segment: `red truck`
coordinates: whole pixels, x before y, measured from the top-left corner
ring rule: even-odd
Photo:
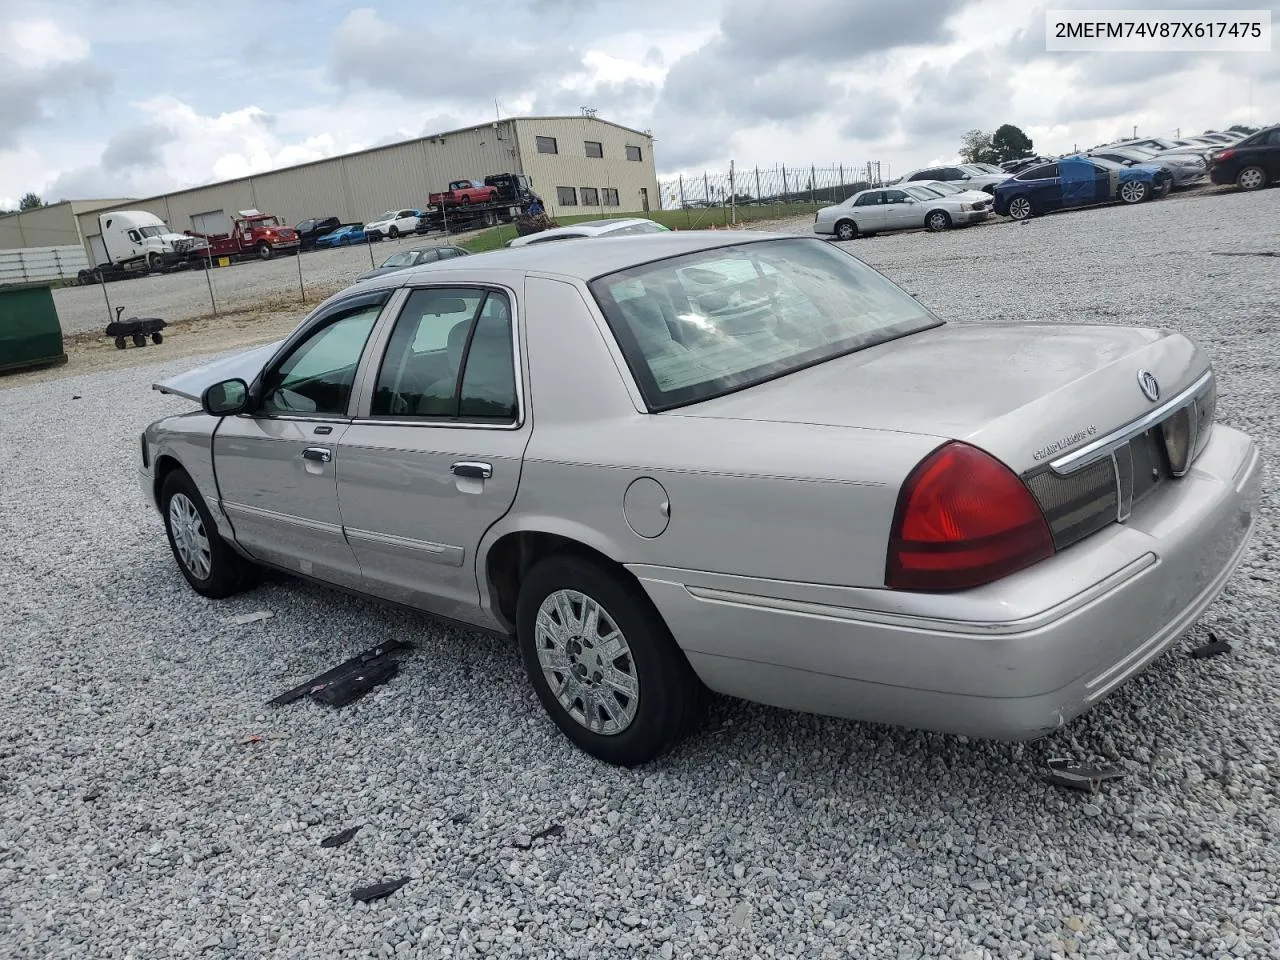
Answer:
[[[448,191],[429,195],[428,202],[430,206],[456,206],[489,203],[497,199],[497,187],[483,184],[477,181],[468,179],[450,182]]]
[[[205,238],[209,245],[208,255],[212,260],[222,257],[241,258],[254,256],[267,261],[279,252],[296,252],[301,244],[297,232],[274,216],[264,214],[256,210],[237,211],[237,215],[232,221],[232,232],[222,234],[201,234],[187,231],[188,235]]]

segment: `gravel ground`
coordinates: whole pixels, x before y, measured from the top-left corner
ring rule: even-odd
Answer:
[[[1018,226],[984,227],[980,251],[966,232],[875,237],[850,246],[948,317],[1167,323],[1202,339],[1220,373],[1220,418],[1253,433],[1265,451],[1267,475],[1256,543],[1224,595],[1183,643],[1083,719],[1038,744],[994,744],[799,715],[727,700],[715,702],[705,730],[660,764],[634,773],[601,766],[574,750],[543,716],[509,644],[285,579],[219,604],[188,591],[166,549],[158,517],[142,508],[134,479],[135,438],[145,422],[186,405],[149,392],[146,384],[190,360],[0,390],[0,615],[8,625],[0,668],[0,955],[25,957],[358,956],[913,958],[1280,956],[1280,744],[1277,738],[1280,432],[1275,321],[1280,275],[1275,258],[1236,254],[1280,252],[1280,189],[1263,193],[1056,215]],[[265,700],[373,643],[401,636],[419,644],[399,677],[340,713],[307,703],[271,710]],[[1128,774],[1095,796],[1062,792],[1039,780],[1046,758],[1115,759]],[[403,876],[410,882],[384,902],[353,905],[353,886]],[[1231,655],[1199,661],[1185,655],[1211,631],[1235,645]],[[350,844],[324,850],[321,838],[361,824]],[[271,610],[267,621],[236,626],[233,616]],[[555,823],[564,833],[534,838]]]
[[[172,322],[211,314],[215,304],[221,312],[242,311],[278,301],[293,302],[300,296],[299,259],[283,255],[270,261],[247,261],[209,271],[208,276],[212,281],[213,301],[205,271],[189,270],[163,275],[152,275],[87,287],[65,287],[54,291],[55,302],[65,334],[100,331],[114,314],[108,310],[103,291],[113,307],[124,306],[124,316],[157,316]],[[451,237],[411,237],[346,248],[317,250],[301,255],[302,283],[310,300],[321,291],[325,296],[347,284],[400,249],[459,241],[470,234]]]

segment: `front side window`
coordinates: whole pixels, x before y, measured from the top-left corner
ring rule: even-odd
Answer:
[[[578,205],[577,192],[575,188],[571,187],[557,186],[557,199],[560,206],[574,206]]]
[[[903,190],[888,190],[884,192],[885,202],[889,204],[905,203],[911,198]]]
[[[556,138],[547,136],[536,136],[535,139],[537,152],[544,154],[558,154],[558,146]]]
[[[582,187],[580,190],[582,206],[599,206],[599,200],[598,189],[589,187]]]
[[[642,161],[642,152],[639,146],[628,145],[625,149],[626,155],[626,159],[629,161]]]
[[[1055,178],[1058,174],[1057,163],[1033,167],[1016,178],[1021,181],[1028,181]]]
[[[514,422],[517,410],[510,303],[503,292],[472,288],[434,288],[417,290],[410,295],[392,333],[377,380],[371,414],[378,417]]]
[[[600,142],[584,141],[585,156],[589,158],[603,158],[602,144]]]
[[[913,298],[863,263],[819,240],[789,238],[733,245],[653,262],[602,277],[589,284],[651,410],[659,410],[698,402],[941,323]]]
[[[359,307],[339,316],[306,339],[264,377],[260,412],[266,415],[300,415],[345,416],[356,369],[373,326],[382,308],[381,302]]]

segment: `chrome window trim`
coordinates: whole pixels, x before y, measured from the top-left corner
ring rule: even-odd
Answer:
[[[439,427],[518,431],[524,427],[526,420],[524,361],[521,339],[522,312],[520,302],[513,288],[504,283],[463,279],[452,281],[419,282],[399,288],[387,304],[386,311],[380,317],[368,342],[357,380],[360,390],[358,395],[353,387],[353,397],[359,400],[349,407],[351,424],[435,428]],[[436,289],[458,289],[497,290],[507,297],[511,312],[511,331],[517,407],[517,416],[513,422],[493,423],[475,420],[422,417],[376,417],[370,413],[378,373],[392,335],[405,305],[414,291]],[[367,379],[359,379],[362,372]]]
[[[1193,383],[1168,401],[1135,420],[1049,463],[1049,467],[1059,475],[1070,474],[1111,453],[1117,448],[1174,413],[1182,406],[1192,401],[1207,388],[1213,379],[1213,370],[1208,370]]]

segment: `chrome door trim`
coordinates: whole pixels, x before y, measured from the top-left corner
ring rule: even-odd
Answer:
[[[300,517],[229,501],[225,499],[221,501],[224,512],[231,514],[239,513],[245,516],[268,520],[318,531],[329,534],[341,539],[343,535],[343,528],[339,525]]]
[[[1213,370],[1208,370],[1192,384],[1163,404],[1135,420],[1051,462],[1050,467],[1056,474],[1067,474],[1073,472],[1106,455],[1167,417],[1207,388],[1213,378]]]
[[[457,546],[413,539],[348,527],[346,531],[347,538],[366,542],[395,547],[414,552],[424,554],[429,558],[447,566],[462,567],[465,557],[465,549]]]

